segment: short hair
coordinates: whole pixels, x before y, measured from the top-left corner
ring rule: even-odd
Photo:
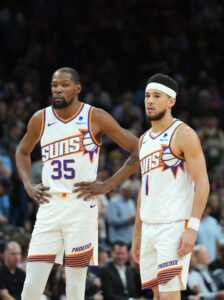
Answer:
[[[159,83],[164,85],[170,88],[176,92],[177,95],[178,93],[178,85],[176,81],[177,80],[175,80],[169,76],[165,74],[158,73],[150,77],[147,82],[147,85],[152,82]]]
[[[21,251],[21,247],[20,244],[15,241],[8,241],[10,242],[6,243],[5,247],[5,251],[3,252],[7,253],[11,247],[16,247],[20,249]]]
[[[78,72],[74,69],[70,67],[63,67],[61,68],[56,70],[54,73],[57,72],[65,72],[70,74],[72,78],[75,83],[80,83],[80,77]]]
[[[128,246],[125,242],[121,241],[116,241],[112,243],[111,250],[115,250],[113,249],[117,246],[122,247],[126,246],[124,247],[127,247],[128,250]]]

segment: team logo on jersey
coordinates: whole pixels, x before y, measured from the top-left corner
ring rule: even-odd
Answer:
[[[162,145],[162,148],[157,151],[155,151],[144,157],[140,162],[142,175],[143,175],[157,168],[162,168],[162,172],[170,169],[173,175],[175,179],[176,178],[179,167],[184,172],[184,160],[174,155],[169,146],[170,145]]]
[[[98,152],[99,147],[97,146],[93,140],[89,131],[80,129],[79,128],[80,134],[73,136],[68,137],[61,140],[55,141],[51,143],[44,145],[41,150],[42,150],[42,157],[43,163],[47,162],[47,161],[59,158],[68,155],[82,152],[84,156],[85,155],[89,155],[90,160],[92,163],[94,156],[94,154]]]

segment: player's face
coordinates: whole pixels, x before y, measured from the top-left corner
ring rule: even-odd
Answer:
[[[51,90],[53,98],[52,101],[52,106],[57,109],[61,109],[69,106],[75,99],[80,92],[81,91],[81,87],[80,83],[75,83],[72,78],[70,73],[64,72],[55,72],[53,75],[51,85]]]
[[[175,99],[170,97],[166,94],[160,91],[152,89],[145,92],[145,108],[146,118],[150,121],[157,121],[163,118],[168,110],[175,104]]]

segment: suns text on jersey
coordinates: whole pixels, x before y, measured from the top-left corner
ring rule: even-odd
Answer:
[[[82,135],[77,135],[75,136],[70,137],[60,140],[59,140],[43,146],[41,150],[42,150],[42,158],[43,162],[54,159],[58,157],[59,157],[83,151],[83,147],[81,142],[82,140]]]
[[[141,173],[143,176],[146,172],[147,173],[153,169],[154,169],[160,166],[161,164],[161,150],[154,152],[146,156],[140,161],[141,169]]]

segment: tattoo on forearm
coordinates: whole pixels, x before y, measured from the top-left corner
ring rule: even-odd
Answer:
[[[132,166],[136,164],[136,163],[139,159],[140,158],[136,155],[137,156],[130,157],[127,162],[127,165]]]

